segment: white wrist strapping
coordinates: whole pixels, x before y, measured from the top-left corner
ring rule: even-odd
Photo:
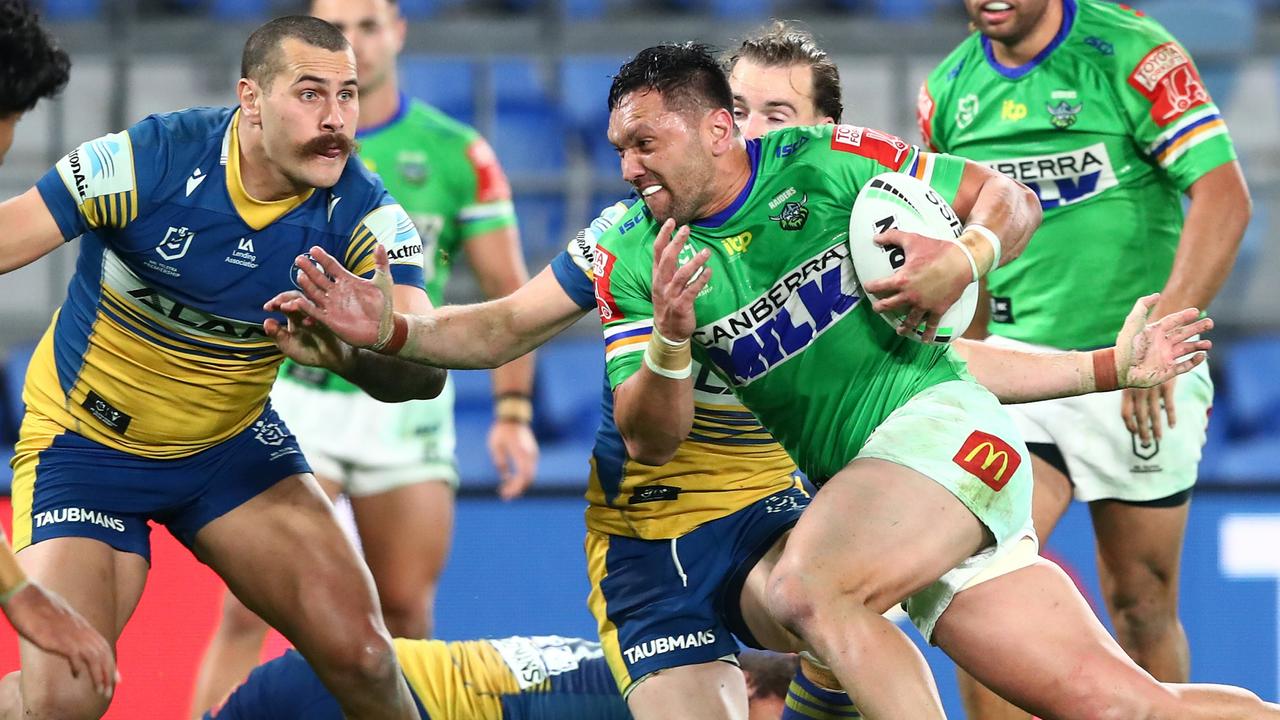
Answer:
[[[993,257],[992,263],[987,272],[989,273],[999,267],[1002,253],[1002,244],[996,233],[989,228],[980,224],[975,223],[965,226],[964,231],[969,231],[971,230],[985,238],[992,245]]]
[[[653,373],[669,379],[682,380],[691,376],[692,362],[690,354],[690,341],[689,337],[682,341],[673,341],[662,336],[655,327],[652,331],[651,340],[644,350],[643,357],[644,363]],[[670,367],[681,360],[685,361],[681,367]]]
[[[979,272],[975,258],[971,250],[962,242],[957,239],[949,239],[949,241],[959,248],[964,254],[970,264],[973,276],[972,282],[977,282],[980,278]]]

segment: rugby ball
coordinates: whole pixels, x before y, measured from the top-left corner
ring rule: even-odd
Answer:
[[[874,238],[891,228],[939,239],[954,239],[961,234],[963,226],[953,209],[938,193],[925,182],[903,173],[887,172],[874,177],[861,189],[854,202],[849,221],[848,244],[854,269],[864,296],[874,301],[876,297],[861,286],[866,282],[890,276],[906,262],[906,255],[901,247],[876,245]],[[961,296],[944,314],[939,324],[934,343],[947,343],[963,334],[973,319],[978,300],[978,282],[973,282],[966,287]],[[895,330],[907,315],[902,311],[891,311],[879,314]],[[923,324],[908,336],[917,340],[923,340],[924,329]]]

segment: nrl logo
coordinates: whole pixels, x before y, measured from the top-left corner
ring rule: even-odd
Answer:
[[[156,248],[156,252],[164,259],[170,261],[182,258],[187,252],[195,234],[186,227],[177,228],[170,226],[164,238]]]
[[[787,201],[777,216],[770,216],[770,220],[778,222],[781,229],[789,231],[797,231],[803,228],[809,215],[809,209],[805,206],[807,202],[807,193],[798,201]]]
[[[401,152],[397,159],[397,168],[403,179],[407,182],[414,185],[424,185],[429,177],[430,171],[425,153]]]
[[[1076,123],[1078,114],[1082,109],[1083,103],[1072,106],[1065,100],[1060,100],[1057,105],[1046,104],[1046,108],[1051,115],[1050,122],[1055,128],[1064,130],[1070,128]]]

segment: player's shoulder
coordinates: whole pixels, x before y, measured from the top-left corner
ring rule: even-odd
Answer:
[[[616,254],[626,248],[643,246],[646,239],[651,243],[657,226],[649,209],[644,202],[629,199],[615,204],[605,209],[596,221],[606,218],[611,219],[611,223],[596,234],[596,247],[603,247],[609,252]],[[599,230],[597,222],[593,222],[593,227]]]
[[[405,114],[400,123],[404,130],[426,136],[437,142],[452,143],[464,147],[479,137],[478,131],[470,125],[448,115],[435,107],[416,99],[410,99],[407,103]]]
[[[956,84],[963,74],[984,62],[984,51],[982,45],[982,35],[976,31],[971,33],[931,70],[927,76],[925,83],[931,93],[937,95]]]
[[[221,145],[234,114],[234,109],[225,107],[195,107],[171,112],[148,115],[130,128],[128,133],[134,146],[168,146],[175,155],[203,155],[210,145],[216,144]]]
[[[910,155],[912,145],[896,135],[872,128],[848,124],[828,124],[819,126],[787,128],[768,133],[762,139],[762,162],[768,162],[779,168],[789,163],[810,165],[823,172],[830,172],[836,164],[847,161],[859,162],[871,161],[891,170],[899,170]]]
[[[1097,62],[1112,61],[1127,68],[1140,61],[1159,46],[1175,42],[1173,36],[1152,16],[1126,5],[1096,0],[1077,0],[1077,35],[1085,47],[1094,51],[1085,55]]]

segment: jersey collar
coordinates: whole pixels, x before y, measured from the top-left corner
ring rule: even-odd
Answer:
[[[371,135],[381,131],[401,120],[407,112],[409,107],[409,98],[402,92],[398,94],[398,102],[396,110],[391,117],[380,123],[366,127],[361,127],[357,129],[355,136],[357,139]]]
[[[1032,71],[1048,57],[1068,36],[1074,24],[1077,8],[1075,0],[1063,0],[1063,19],[1058,32],[1047,46],[1028,62],[1020,66],[1010,67],[1003,65],[996,59],[990,39],[984,36],[981,39],[982,47],[987,61],[991,68],[1004,77],[1011,80],[1019,79]]]
[[[313,194],[314,189],[308,189],[305,193],[275,201],[262,201],[252,197],[244,187],[240,170],[240,161],[238,132],[239,110],[235,110],[224,141],[223,161],[226,166],[226,187],[233,206],[243,221],[255,230],[261,230],[303,203]]]
[[[749,196],[753,188],[761,155],[760,150],[761,144],[759,139],[747,141],[746,145],[751,173],[748,181],[740,193],[730,205],[711,216],[696,221],[690,224],[700,227],[711,228],[718,228],[730,219],[742,206]]]

